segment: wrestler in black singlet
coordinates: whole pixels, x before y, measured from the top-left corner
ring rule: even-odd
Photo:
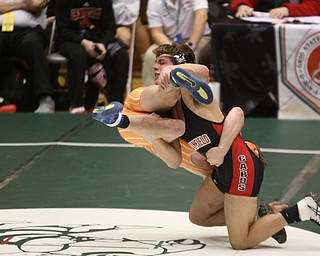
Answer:
[[[234,141],[224,159],[224,163],[218,167],[213,171],[211,176],[213,181],[221,192],[235,195],[246,196],[257,196],[259,192],[263,178],[264,165],[257,155],[248,147],[240,134],[239,134]],[[223,122],[217,123],[204,119],[198,116],[189,109],[181,99],[182,110],[184,114],[186,125],[186,131],[181,138],[187,142],[192,147],[204,156],[210,148],[218,146],[223,127]]]

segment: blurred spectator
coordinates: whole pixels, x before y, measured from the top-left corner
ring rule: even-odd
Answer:
[[[198,63],[203,64],[210,68],[211,60],[211,40],[210,29],[208,23],[208,0],[165,0],[161,1],[157,0],[149,0],[148,2],[147,11],[148,23],[154,44],[149,47],[144,57],[142,74],[143,84],[144,86],[154,84],[153,67],[155,61],[155,57],[152,51],[155,48],[159,45],[184,42],[190,46],[194,50]]]
[[[131,38],[131,30],[132,24],[134,24],[138,18],[140,6],[140,0],[131,0],[130,2],[126,0],[113,0],[113,7],[117,26],[116,37],[124,43],[129,47],[130,46]]]
[[[139,11],[141,7],[141,0],[133,0],[129,2],[126,0],[113,0],[113,7],[116,21],[117,25],[116,38],[121,41],[129,47],[130,47],[132,32],[132,24],[136,23],[135,47],[140,54],[141,58],[143,58],[144,54],[148,48],[151,44],[150,36],[147,29],[142,23],[141,19],[139,15]]]
[[[15,0],[14,2],[11,0],[0,0],[0,22],[1,26],[0,39],[0,56],[1,60],[13,56],[25,61],[30,72],[32,88],[36,98],[39,103],[35,113],[53,113],[55,108],[54,102],[52,98],[52,89],[49,78],[49,68],[47,63],[44,48],[45,48],[46,34],[45,36],[46,19],[45,8],[48,2],[47,0]]]
[[[60,53],[68,59],[67,67],[68,71],[68,82],[70,98],[70,104],[69,113],[81,114],[92,110],[96,104],[100,90],[106,90],[107,97],[108,101],[118,101],[123,102],[127,79],[129,61],[126,46],[115,39],[116,27],[115,19],[111,0],[54,0],[54,12],[56,16],[57,28],[57,40]],[[85,83],[86,68],[88,71],[89,80]]]
[[[146,52],[152,43],[152,42],[149,31],[148,30],[146,27],[142,22],[141,17],[138,17],[137,21],[136,22],[136,30],[135,43],[135,47],[140,54],[141,60],[143,60]]]
[[[17,109],[15,104],[11,104],[8,102],[6,102],[6,100],[0,96],[0,113],[11,113],[16,112]]]
[[[213,22],[220,18],[225,17],[232,14],[230,9],[229,4],[231,0],[208,0],[209,7],[208,18],[209,25]]]
[[[236,14],[234,15],[239,18],[243,17],[252,16],[254,11],[258,11],[269,12],[270,18],[282,18],[290,16],[290,17],[313,16],[320,16],[320,0],[281,0],[277,1],[257,0],[231,0],[230,7],[231,11]]]
[[[54,19],[55,21],[54,6],[54,0],[50,0],[48,4],[47,11],[46,10],[47,21],[47,25],[48,27],[53,24]]]

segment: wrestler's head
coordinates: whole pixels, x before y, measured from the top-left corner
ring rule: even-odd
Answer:
[[[175,65],[187,63],[195,63],[195,57],[194,53],[191,48],[187,45],[183,43],[178,43],[174,44],[164,44],[159,46],[153,50],[153,52],[156,56],[156,60],[154,66],[153,65],[154,71],[155,84],[157,84],[160,73],[162,69],[163,68],[169,65]]]

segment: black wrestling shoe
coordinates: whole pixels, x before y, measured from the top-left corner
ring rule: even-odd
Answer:
[[[212,103],[214,98],[213,93],[209,85],[204,81],[183,69],[181,68],[176,68],[171,71],[170,75],[171,81],[172,82],[174,86],[184,88],[188,90],[194,99],[201,103],[206,104],[210,104]]]
[[[272,208],[269,203],[264,203],[259,206],[258,213],[259,218],[260,218],[266,215],[270,214],[274,214],[274,212]],[[287,239],[287,235],[285,229],[283,228],[272,236],[279,244],[281,244],[285,243]]]

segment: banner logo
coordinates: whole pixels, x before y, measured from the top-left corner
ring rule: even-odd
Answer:
[[[312,35],[302,42],[297,52],[295,63],[295,69],[298,81],[303,88],[312,96],[320,100],[320,33]]]

